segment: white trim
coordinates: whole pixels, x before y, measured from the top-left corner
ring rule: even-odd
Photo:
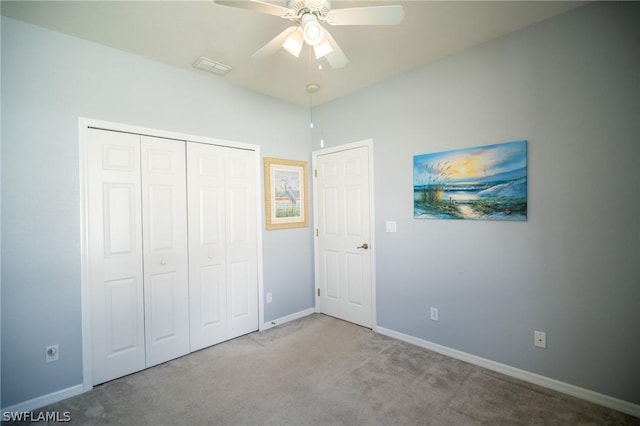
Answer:
[[[371,321],[372,329],[377,327],[377,308],[376,263],[376,250],[375,215],[375,208],[374,195],[375,191],[374,172],[374,163],[373,140],[368,140],[367,146],[369,147],[368,153],[369,157],[369,204],[370,216],[369,220],[371,260],[370,261],[371,286]]]
[[[83,363],[82,367],[83,381],[82,385],[84,391],[88,391],[93,388],[93,384],[91,354],[92,343],[91,336],[91,326],[90,303],[91,297],[89,285],[88,264],[89,260],[88,249],[88,216],[87,195],[88,185],[86,185],[87,173],[87,161],[86,157],[87,153],[87,128],[91,125],[90,121],[80,118],[79,121],[79,163],[80,183],[79,187],[80,191],[80,228],[81,282],[81,321],[82,343],[82,357]]]
[[[99,129],[138,134],[140,135],[185,141],[204,143],[254,151],[259,151],[259,145],[220,139],[201,136],[181,133],[126,124],[106,121],[87,118],[83,117],[79,117],[79,121],[81,128],[91,127]]]
[[[375,261],[376,257],[375,227],[374,180],[374,171],[373,138],[360,141],[323,149],[312,152],[312,176],[313,183],[312,187],[314,219],[313,225],[314,253],[314,306],[316,314],[322,312],[317,293],[319,286],[318,277],[319,279],[318,239],[315,235],[315,231],[318,227],[318,222],[317,181],[315,178],[315,172],[318,156],[364,147],[368,147],[369,177],[369,201],[370,205],[369,212],[369,229],[370,239],[369,243],[371,252],[370,268],[371,278],[371,325],[374,330],[377,326],[377,312],[376,308],[377,304],[376,293],[376,265]]]
[[[63,400],[75,396],[82,394],[84,392],[82,383],[74,386],[51,393],[25,401],[2,409],[2,417],[3,419],[6,413],[29,412],[40,408]]]
[[[262,188],[264,188],[264,177],[260,147],[256,145],[255,147],[256,155],[256,161],[257,183],[256,194],[258,198],[256,205],[256,225],[257,229],[256,236],[256,242],[258,249],[257,257],[258,281],[258,292],[259,322],[258,331],[262,331],[264,324],[264,309],[265,303],[264,299],[263,276],[263,228],[262,228],[264,221],[264,196],[262,196]]]
[[[534,373],[457,350],[386,328],[375,326],[374,331],[381,334],[398,339],[432,351],[457,359],[537,385],[579,398],[593,403],[619,411],[633,416],[640,417],[640,405],[608,396],[600,393],[576,386]]]
[[[256,228],[257,259],[258,275],[258,330],[261,330],[264,322],[263,285],[263,256],[262,237],[263,209],[261,156],[260,147],[257,145],[161,130],[125,124],[79,117],[80,202],[81,296],[83,381],[82,388],[83,392],[93,389],[91,338],[90,293],[88,282],[88,240],[89,236],[88,227],[86,171],[86,146],[88,141],[87,128],[94,128],[171,139],[215,145],[247,150],[255,152],[256,160],[256,205],[257,209]]]
[[[316,312],[315,308],[308,308],[308,309],[295,313],[273,320],[267,323],[263,323],[260,328],[260,331],[264,331],[291,321],[308,316]]]

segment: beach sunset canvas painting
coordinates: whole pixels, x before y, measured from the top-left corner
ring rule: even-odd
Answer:
[[[518,141],[414,156],[413,163],[414,218],[527,221],[527,141]]]

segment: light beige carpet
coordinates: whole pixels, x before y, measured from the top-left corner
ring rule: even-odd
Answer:
[[[43,412],[69,412],[73,424],[172,425],[538,425],[640,425],[640,419],[530,384],[374,333],[370,330],[320,314],[316,314],[258,333],[253,333],[102,385],[89,392],[43,408]]]

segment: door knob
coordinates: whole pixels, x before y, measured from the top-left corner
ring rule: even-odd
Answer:
[[[164,265],[162,266],[166,265],[166,261],[165,260],[161,260],[161,265]]]
[[[356,248],[359,249],[361,248],[367,250],[369,247],[367,243],[364,243],[360,246]]]

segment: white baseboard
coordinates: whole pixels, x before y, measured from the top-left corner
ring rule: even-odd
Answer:
[[[640,417],[640,405],[615,398],[573,385],[520,369],[470,354],[376,325],[374,331],[453,358],[457,359],[531,383],[560,392],[634,416]],[[5,413],[28,412],[80,394],[84,392],[82,383],[74,386],[45,395],[7,407],[1,409],[3,419]],[[315,313],[315,308],[311,308],[263,324],[259,329],[262,331]]]
[[[376,326],[374,331],[415,345],[438,353],[476,365],[531,383],[560,392],[597,404],[640,418],[640,405],[615,398],[573,385],[513,367],[431,342],[382,327]]]
[[[29,412],[80,394],[84,392],[82,383],[74,386],[64,389],[45,395],[28,400],[8,407],[2,408],[2,419],[5,419],[5,413],[10,413]]]
[[[288,315],[284,317],[263,323],[260,327],[260,331],[264,331],[273,327],[310,315],[316,312],[315,308],[311,308],[292,314]]]

